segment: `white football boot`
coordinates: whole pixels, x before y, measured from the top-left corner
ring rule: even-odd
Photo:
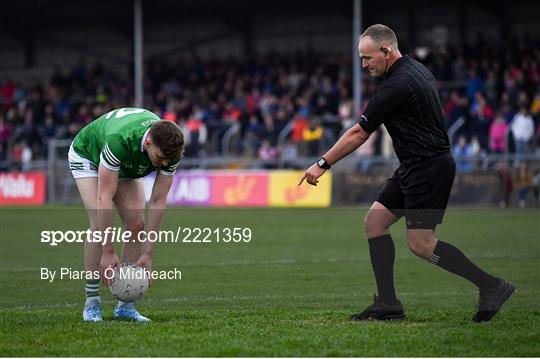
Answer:
[[[91,298],[87,299],[83,311],[83,317],[84,321],[93,322],[100,322],[104,319],[102,317],[101,306],[101,301],[99,297],[94,297],[96,298]]]
[[[150,319],[140,314],[134,307],[135,303],[133,302],[123,302],[119,301],[114,310],[114,318],[120,320],[132,321],[137,322],[150,322]]]

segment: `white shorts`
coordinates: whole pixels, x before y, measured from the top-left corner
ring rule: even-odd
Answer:
[[[72,143],[69,150],[68,155],[68,159],[69,167],[73,176],[75,179],[82,178],[94,177],[98,177],[98,167],[93,163],[87,159],[82,157],[76,153],[73,147],[73,143]]]

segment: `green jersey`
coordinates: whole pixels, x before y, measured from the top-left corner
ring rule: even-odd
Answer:
[[[141,178],[158,169],[154,167],[144,149],[143,144],[152,125],[161,120],[158,116],[151,112],[140,108],[122,108],[106,113],[85,127],[78,133],[73,142],[73,148],[78,155],[89,160],[97,167],[100,163],[110,170],[119,171],[119,178]],[[163,175],[174,175],[178,162],[159,169]]]

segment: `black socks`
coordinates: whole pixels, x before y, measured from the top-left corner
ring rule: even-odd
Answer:
[[[440,267],[452,273],[460,276],[468,280],[476,285],[481,290],[489,289],[497,285],[498,282],[496,278],[485,272],[468,259],[459,249],[449,244],[439,240],[436,245],[434,251],[429,260]]]
[[[429,259],[430,262],[452,273],[462,277],[468,280],[474,284],[481,290],[489,289],[494,287],[498,284],[498,280],[478,267],[470,260],[457,248],[452,245],[439,240],[436,245],[433,253]],[[380,236],[368,239],[371,262],[376,281],[379,300],[391,304],[397,300],[393,280],[393,271],[395,256],[395,249],[393,241],[390,234]]]
[[[391,304],[396,301],[396,297],[393,279],[393,269],[395,257],[395,249],[393,241],[390,234],[384,235],[368,239],[371,261],[376,281],[379,299],[384,302]]]

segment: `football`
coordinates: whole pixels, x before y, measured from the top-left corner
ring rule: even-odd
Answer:
[[[115,270],[110,287],[110,291],[114,297],[124,302],[134,302],[141,299],[148,289],[149,283],[148,277],[145,273],[144,268],[127,263],[123,263],[119,269]]]

